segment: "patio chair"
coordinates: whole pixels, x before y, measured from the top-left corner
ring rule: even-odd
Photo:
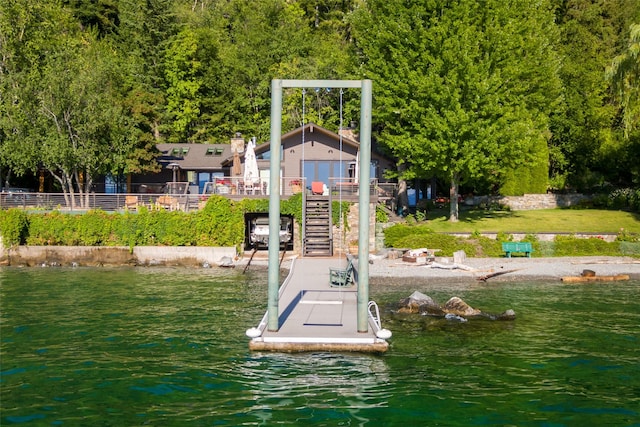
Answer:
[[[312,182],[311,190],[313,195],[323,195],[324,193],[324,183],[322,182],[321,182],[316,181]]]

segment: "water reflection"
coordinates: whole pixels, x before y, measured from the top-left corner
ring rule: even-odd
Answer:
[[[361,424],[369,421],[361,410],[387,407],[389,398],[393,389],[389,376],[388,368],[383,358],[370,355],[322,353],[294,354],[264,353],[248,358],[240,367],[240,377],[247,388],[251,391],[254,402],[251,412],[265,422],[269,421],[273,422],[277,412],[283,410],[292,410],[299,412],[297,420],[306,419],[310,421],[329,418],[344,418],[356,420]]]

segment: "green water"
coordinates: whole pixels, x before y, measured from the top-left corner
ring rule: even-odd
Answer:
[[[384,312],[384,325],[394,333],[390,351],[383,355],[335,354],[322,353],[300,354],[253,353],[248,350],[245,329],[256,325],[266,308],[266,272],[216,269],[108,269],[0,268],[1,425],[124,426],[310,425],[343,426],[456,426],[481,425],[556,426],[640,426],[640,283],[635,281],[606,284],[517,283],[447,284],[421,283],[398,285],[372,283],[370,294],[384,308],[418,290],[442,302],[457,294],[474,307],[496,313],[512,307],[518,316],[515,322],[473,321],[462,323]]]

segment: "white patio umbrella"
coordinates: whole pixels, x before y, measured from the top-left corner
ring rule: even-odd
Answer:
[[[354,184],[358,184],[359,182],[359,177],[360,157],[360,152],[359,148],[358,148],[355,165],[354,178]]]
[[[255,152],[255,136],[247,144],[244,156],[244,178],[245,186],[251,186],[259,182],[259,171],[256,157]]]

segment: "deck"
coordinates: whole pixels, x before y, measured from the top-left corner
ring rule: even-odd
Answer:
[[[254,336],[249,343],[250,350],[261,350],[291,352],[318,351],[385,352],[388,348],[388,342],[376,335],[380,328],[370,316],[368,332],[358,332],[357,323],[357,286],[338,288],[329,286],[329,267],[346,267],[346,261],[333,258],[298,258],[293,261],[289,274],[279,289],[279,331],[269,331],[266,326],[266,315],[258,327],[247,330],[247,335]]]

